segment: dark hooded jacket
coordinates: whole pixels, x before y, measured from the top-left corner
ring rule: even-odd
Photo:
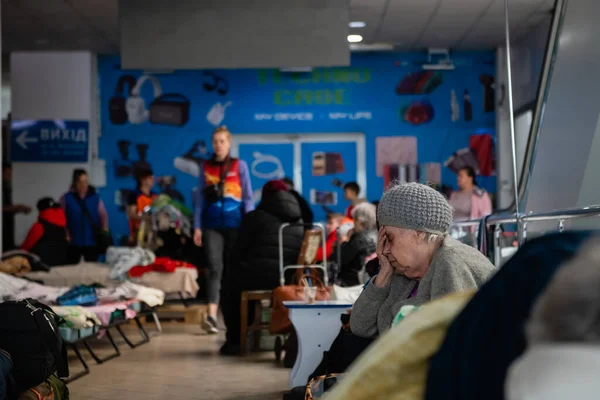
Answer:
[[[22,250],[26,250],[39,256],[42,262],[50,266],[64,265],[67,264],[67,253],[68,245],[66,229],[66,218],[63,210],[58,205],[40,211],[38,221],[32,225],[24,242],[21,247]]]
[[[232,277],[243,286],[251,286],[255,288],[272,289],[279,285],[279,228],[284,223],[297,223],[302,222],[301,211],[298,201],[290,192],[284,191],[264,193],[263,198],[257,209],[244,216],[241,225],[233,264]],[[304,236],[304,230],[302,226],[286,228],[283,232],[283,245],[284,265],[296,264]]]
[[[348,242],[341,244],[341,266],[338,275],[338,284],[345,287],[361,285],[359,274],[365,266],[366,262],[366,258],[376,252],[378,233],[376,230],[365,230],[352,234]]]

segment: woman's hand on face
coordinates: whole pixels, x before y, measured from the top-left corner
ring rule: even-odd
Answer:
[[[376,253],[379,259],[382,269],[384,265],[385,264],[390,264],[388,259],[387,258],[383,253],[387,241],[387,237],[385,232],[383,228],[380,228],[378,234],[378,240],[377,244]]]
[[[380,270],[378,275],[374,282],[377,287],[385,287],[390,284],[392,278],[394,273],[394,270],[387,256],[383,253],[384,249],[387,244],[387,236],[384,229],[380,227],[376,252],[379,260],[380,266]]]

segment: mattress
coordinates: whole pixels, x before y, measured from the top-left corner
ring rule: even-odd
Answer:
[[[46,285],[60,287],[71,287],[79,284],[90,285],[95,283],[109,287],[120,283],[120,281],[111,280],[109,276],[112,269],[107,265],[102,263],[82,263],[75,265],[53,267],[49,272],[30,272],[25,278],[41,282]],[[195,298],[199,288],[197,281],[198,273],[196,269],[190,268],[178,268],[172,273],[149,272],[138,278],[130,279],[133,282],[141,285],[158,289],[168,294],[181,293],[184,298]]]

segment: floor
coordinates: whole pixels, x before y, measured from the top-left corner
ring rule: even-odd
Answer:
[[[163,334],[152,337],[150,342],[131,351],[122,341],[118,343],[123,355],[102,365],[97,365],[90,359],[88,364],[92,373],[69,384],[72,400],[113,400],[118,399],[141,400],[168,399],[173,400],[204,399],[280,400],[287,387],[290,370],[276,364],[273,352],[255,353],[248,357],[222,357],[218,355],[218,350],[223,341],[223,335],[211,336],[203,334],[198,326],[173,323],[163,325]],[[76,372],[79,367],[74,359],[70,363],[72,372]],[[83,351],[86,361],[89,356]],[[150,331],[153,325],[147,325]]]

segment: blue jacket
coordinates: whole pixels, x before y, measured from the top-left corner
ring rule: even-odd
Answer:
[[[68,192],[63,198],[63,206],[65,211],[67,222],[67,229],[69,233],[72,245],[80,247],[96,246],[96,228],[101,228],[101,222],[99,210],[100,206],[100,197],[94,188],[90,188],[84,199],[79,199],[77,194],[73,192]],[[82,209],[81,202],[85,205],[91,216],[93,221],[93,225]]]

